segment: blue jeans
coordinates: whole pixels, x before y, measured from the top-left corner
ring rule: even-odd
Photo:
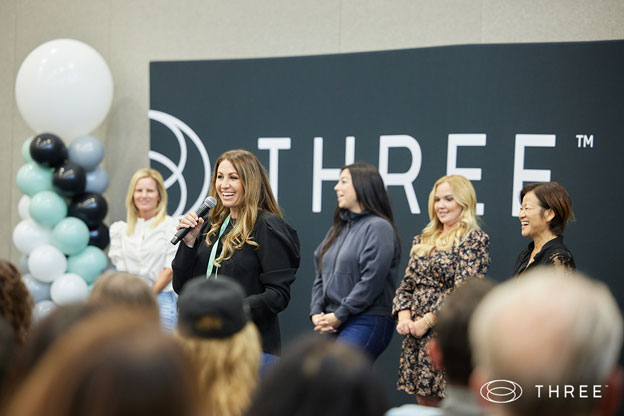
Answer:
[[[161,321],[161,325],[164,330],[168,332],[172,332],[177,326],[178,313],[177,312],[177,303],[176,298],[173,292],[167,292],[161,291],[157,296],[157,300],[159,305],[159,309]]]
[[[393,335],[395,324],[394,320],[387,316],[367,315],[360,315],[351,319],[338,330],[337,337],[338,341],[350,344],[363,350],[375,361],[378,357],[386,348],[389,344]]]
[[[261,377],[264,377],[273,367],[273,366],[279,362],[279,356],[268,353],[262,352],[259,372]]]

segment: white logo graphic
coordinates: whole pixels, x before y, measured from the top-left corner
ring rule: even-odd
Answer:
[[[493,380],[486,383],[480,388],[480,393],[483,398],[493,403],[510,403],[520,398],[523,392],[522,388],[518,383],[508,380],[498,379],[500,380]]]
[[[175,217],[184,214],[188,193],[185,179],[183,173],[187,159],[187,145],[183,134],[189,137],[196,147],[199,152],[202,162],[204,170],[204,175],[203,184],[199,195],[193,204],[187,211],[195,211],[201,204],[208,194],[211,174],[211,168],[208,153],[202,142],[196,133],[186,124],[172,115],[162,112],[154,110],[148,110],[148,117],[153,120],[161,123],[171,130],[178,142],[180,147],[180,158],[177,164],[163,154],[150,150],[149,153],[149,158],[162,164],[173,173],[163,181],[166,189],[168,189],[178,181],[180,188],[180,199],[177,208],[171,215]]]

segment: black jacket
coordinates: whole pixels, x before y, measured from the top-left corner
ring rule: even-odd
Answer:
[[[575,269],[576,268],[573,256],[569,250],[563,243],[563,237],[560,236],[547,242],[535,256],[533,262],[527,267],[532,252],[534,248],[534,244],[532,241],[526,249],[521,252],[517,258],[513,274],[517,275],[540,265],[553,265],[562,266],[571,269]]]
[[[251,234],[252,240],[258,243],[259,247],[246,244],[241,250],[236,250],[230,259],[221,263],[217,276],[228,276],[239,282],[246,292],[252,318],[262,336],[263,352],[278,354],[280,350],[280,330],[277,314],[286,308],[290,299],[290,285],[295,279],[295,274],[300,262],[300,247],[297,233],[282,218],[275,214],[259,211],[255,226]],[[185,283],[194,277],[205,276],[212,246],[206,245],[205,236],[211,227],[207,221],[203,226],[194,246],[189,249],[182,241],[172,263],[173,273],[173,287],[176,293],[180,293]],[[226,229],[224,235],[232,229],[232,221]],[[219,244],[217,252],[217,258],[223,246]],[[217,235],[210,238],[213,244]]]

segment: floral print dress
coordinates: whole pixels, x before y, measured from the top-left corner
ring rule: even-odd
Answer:
[[[466,279],[475,276],[483,278],[490,264],[489,249],[489,236],[482,231],[474,229],[467,233],[461,243],[446,251],[434,251],[428,256],[420,256],[412,255],[401,283],[396,292],[393,304],[393,314],[395,318],[400,310],[411,309],[412,318],[421,317],[429,312],[437,313],[446,296]],[[423,337],[419,338],[409,335],[404,336],[400,361],[397,389],[415,395],[444,397],[445,379],[444,374],[434,369],[426,348],[427,342],[431,339],[433,331],[428,331]],[[415,236],[413,245],[421,243],[421,236]]]

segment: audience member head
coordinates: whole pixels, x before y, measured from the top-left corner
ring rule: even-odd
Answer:
[[[142,168],[135,172],[130,181],[126,197],[125,203],[127,211],[127,235],[131,235],[139,217],[155,217],[155,226],[163,221],[167,214],[167,204],[168,200],[167,193],[162,176],[157,170],[148,168]],[[144,189],[149,190],[150,200],[146,206],[139,202],[137,205],[137,199],[142,197],[140,192]]]
[[[237,416],[242,414],[249,404],[257,382],[261,353],[260,337],[254,323],[250,321],[249,309],[242,287],[235,281],[220,275],[218,279],[197,278],[185,285],[179,298],[178,338],[192,361],[196,374],[204,414],[226,416]]]
[[[535,203],[542,212],[542,215],[548,223],[548,228],[554,235],[559,236],[563,235],[564,230],[570,220],[574,220],[574,214],[572,210],[572,202],[569,194],[563,186],[556,182],[545,182],[543,183],[534,183],[525,185],[521,191],[520,197],[520,201],[523,207],[527,204]],[[526,236],[532,237],[530,234]]]
[[[389,408],[384,387],[367,357],[360,351],[350,346],[316,335],[302,338],[289,346],[280,360],[261,383],[247,414],[251,416],[293,416],[312,415],[335,416],[355,415],[362,416],[382,416]]]
[[[99,311],[100,307],[83,303],[73,303],[71,304],[59,305],[49,314],[35,324],[28,337],[21,352],[16,366],[15,379],[15,383],[20,383],[35,367],[40,360],[54,343],[72,328],[75,324]]]
[[[524,415],[561,415],[610,414],[617,408],[621,385],[621,373],[616,366],[622,343],[623,324],[621,315],[614,297],[603,283],[586,277],[578,273],[566,273],[551,269],[536,269],[524,278],[510,280],[493,289],[476,309],[471,320],[469,333],[475,365],[471,383],[474,390],[479,390],[484,383],[494,380],[508,380],[518,383],[524,392],[518,399],[507,404],[495,404],[492,408],[502,413]],[[593,393],[594,386],[600,386],[602,397],[598,398]],[[586,386],[589,398],[582,398],[582,386]],[[563,393],[565,389],[572,389],[574,398]],[[551,394],[549,390],[557,388],[558,394]]]
[[[5,394],[11,394],[5,390],[10,390],[11,380],[11,375],[17,354],[14,331],[4,318],[0,317],[0,402],[4,401]]]
[[[22,280],[20,272],[15,265],[8,261],[4,260],[0,260],[0,316],[5,319],[14,330],[16,343],[21,346],[24,342],[31,325],[33,304],[33,301],[26,286]]]
[[[159,319],[159,310],[157,298],[152,289],[145,280],[133,274],[126,272],[112,271],[108,271],[99,276],[95,282],[89,296],[89,303],[97,305],[108,306],[123,306],[137,308],[143,308],[153,314],[156,319]]]
[[[6,413],[16,416],[77,416],[81,415],[100,416],[147,416],[158,415],[195,416],[197,399],[190,365],[184,353],[174,340],[161,332],[159,325],[150,318],[134,309],[114,308],[87,318],[78,323],[53,345],[13,397]]]
[[[471,351],[468,336],[468,325],[473,312],[481,300],[494,286],[490,280],[476,278],[471,278],[457,288],[448,296],[439,312],[435,329],[435,337],[430,341],[429,350],[434,366],[446,372],[448,384],[468,386],[469,378],[473,368]]]

